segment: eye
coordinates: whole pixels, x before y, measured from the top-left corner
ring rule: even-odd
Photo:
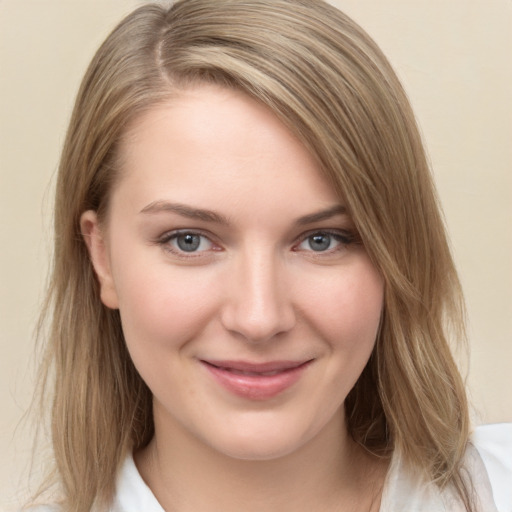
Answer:
[[[204,238],[200,235],[193,233],[188,233],[182,234],[176,236],[173,241],[175,245],[181,250],[185,252],[195,252],[201,249],[205,248],[200,246],[208,245],[208,242],[205,243]]]
[[[214,244],[203,234],[191,231],[178,231],[166,235],[158,241],[170,251],[176,253],[199,253],[211,250],[214,248]]]
[[[319,252],[317,253],[335,251],[344,247],[354,241],[354,236],[348,233],[338,232],[319,231],[306,235],[298,245],[297,245],[295,250]]]
[[[306,245],[310,249],[317,252],[329,250],[335,241],[336,242],[330,234],[322,233],[318,233],[308,237],[300,246]]]

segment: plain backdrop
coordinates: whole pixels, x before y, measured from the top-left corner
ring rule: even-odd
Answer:
[[[475,423],[512,421],[512,0],[339,0],[333,2],[357,20],[382,47],[399,74],[413,103],[428,149],[443,206],[455,256],[467,298],[471,355],[468,381]],[[29,406],[34,381],[33,332],[43,293],[51,246],[51,218],[52,188],[64,135],[79,81],[96,48],[121,17],[141,3],[134,0],[0,0],[0,269],[1,273],[0,336],[0,508],[11,511],[27,485],[26,475],[31,447],[31,435],[22,418]]]

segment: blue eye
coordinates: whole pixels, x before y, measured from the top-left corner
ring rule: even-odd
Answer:
[[[308,245],[310,249],[317,252],[329,250],[333,241],[333,237],[329,234],[319,233],[308,237],[306,240]]]
[[[179,235],[175,238],[176,244],[178,248],[186,252],[194,252],[200,247],[201,243],[201,239],[200,235],[187,233],[188,234]]]
[[[213,245],[211,241],[205,236],[195,232],[175,232],[164,238],[160,243],[167,245],[169,249],[179,253],[196,253],[211,250]]]
[[[298,250],[307,251],[311,251],[319,253],[326,252],[335,251],[348,245],[354,241],[354,237],[347,233],[335,233],[319,231],[306,236],[297,247]]]

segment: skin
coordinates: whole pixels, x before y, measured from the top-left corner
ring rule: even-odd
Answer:
[[[360,242],[351,219],[313,157],[269,110],[241,93],[206,85],[186,89],[137,119],[128,130],[121,146],[122,176],[113,191],[106,223],[100,224],[93,210],[83,213],[81,225],[101,287],[101,298],[106,307],[119,309],[127,346],[138,371],[154,395],[155,438],[146,449],[134,456],[139,470],[166,511],[260,510],[350,510],[377,510],[386,467],[356,447],[346,434],[343,404],[373,350],[383,304],[383,281]],[[239,396],[219,384],[205,367],[204,360],[232,360],[259,363],[277,361],[309,361],[297,382],[268,400]],[[184,232],[199,236],[197,249],[186,253]]]

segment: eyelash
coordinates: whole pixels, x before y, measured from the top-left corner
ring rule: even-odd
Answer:
[[[188,259],[200,257],[211,250],[216,251],[222,251],[222,249],[212,241],[209,235],[197,230],[178,230],[166,233],[157,240],[158,245],[162,246],[165,250],[180,258]],[[304,252],[309,252],[316,257],[328,256],[334,254],[352,244],[359,244],[361,241],[359,237],[355,232],[347,230],[321,230],[313,230],[300,236],[297,242],[292,246],[292,251],[297,252],[301,251],[300,245],[315,236],[329,236],[339,243],[336,247],[328,249],[324,251],[307,250]],[[209,248],[201,251],[187,251],[174,247],[171,242],[178,239],[178,237],[187,235],[194,236],[198,236],[202,239],[206,239],[213,248]]]
[[[336,253],[341,250],[345,249],[350,245],[360,243],[360,239],[355,232],[348,230],[337,230],[321,229],[319,230],[315,230],[308,232],[301,236],[298,243],[294,245],[293,250],[297,252],[300,245],[316,236],[327,236],[332,238],[340,244],[335,247],[323,251],[308,250],[305,252],[311,252],[316,257],[328,256]]]
[[[183,229],[184,230],[178,230],[166,233],[157,240],[157,243],[167,251],[178,257],[186,259],[197,257],[199,257],[209,250],[220,251],[221,249],[212,241],[210,236],[200,231]],[[170,243],[182,236],[187,236],[185,235],[198,236],[202,239],[206,239],[210,245],[218,248],[214,249],[209,249],[197,252],[193,251],[188,252],[175,247]]]

